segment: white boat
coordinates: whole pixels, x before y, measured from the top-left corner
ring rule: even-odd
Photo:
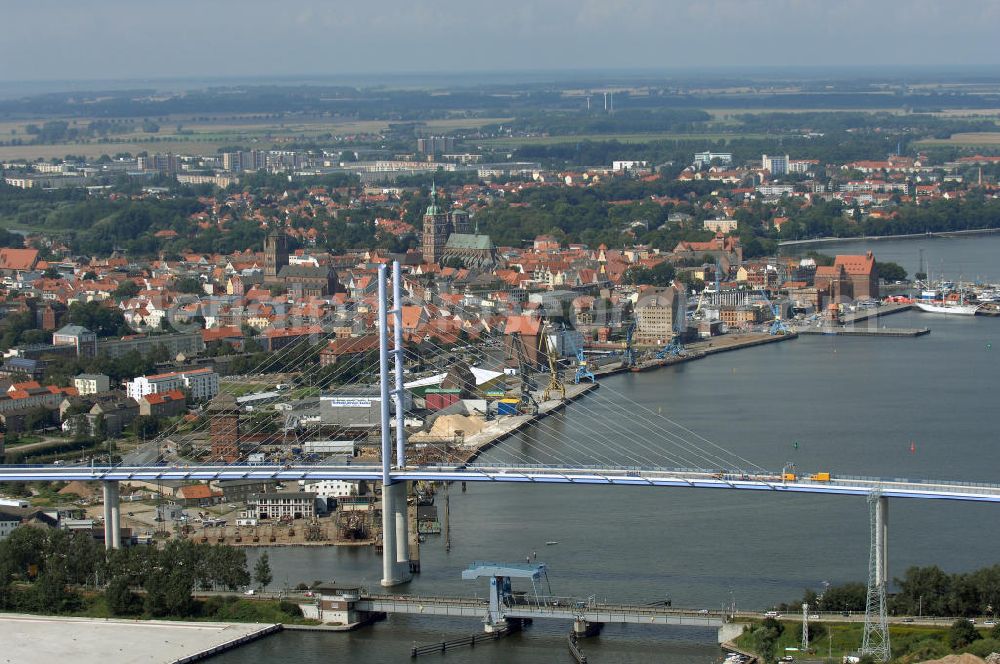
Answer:
[[[978,304],[947,304],[920,302],[919,301],[914,304],[918,309],[924,312],[938,314],[955,315],[974,316],[979,308]]]

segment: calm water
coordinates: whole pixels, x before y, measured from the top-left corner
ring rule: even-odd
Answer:
[[[600,389],[540,428],[511,439],[491,453],[499,461],[518,454],[559,456],[575,444],[605,442],[604,456],[647,453],[646,446],[677,452],[649,430],[645,420],[657,420],[656,410],[760,466],[776,469],[791,461],[801,470],[881,476],[1000,481],[993,410],[1000,359],[1000,319],[936,317],[907,312],[892,317],[892,326],[930,326],[932,334],[914,339],[812,337],[716,356],[657,372],[608,378]],[[865,500],[846,497],[798,496],[681,489],[468,484],[468,492],[452,491],[453,548],[446,554],[439,538],[431,536],[422,548],[423,572],[404,592],[479,595],[485,588],[460,580],[460,571],[473,560],[520,561],[533,552],[548,565],[554,593],[650,603],[669,595],[677,606],[719,608],[734,598],[739,608],[762,608],[801,597],[803,589],[866,578],[869,530]],[[895,500],[890,507],[890,574],[900,575],[909,565],[938,564],[952,572],[997,563],[1000,535],[994,527],[997,508],[973,504]],[[359,662],[396,662],[408,657],[409,646],[478,631],[476,622],[394,617],[376,627],[348,635],[284,633],[216,659],[220,662],[268,662],[279,657],[310,663],[339,658]],[[718,659],[714,631],[613,626],[584,644],[591,661],[701,663]],[[281,549],[270,552],[276,587],[322,578],[378,585],[380,561],[368,550]],[[473,651],[448,653],[450,662],[545,662],[565,660],[564,624],[534,624],[526,633]],[[954,248],[954,257],[938,251],[949,264],[964,255],[966,268],[999,280],[1000,272],[978,248],[1000,249],[1000,237],[878,243],[877,256],[899,261],[920,241]]]
[[[864,240],[783,247],[783,253],[790,255],[802,255],[811,250],[826,254],[860,254],[872,249],[877,260],[896,262],[905,268],[911,277],[919,271],[921,250],[923,254],[924,266],[932,278],[973,281],[985,280],[1000,281],[1000,263],[996,259],[996,253],[1000,246],[1000,236],[992,234],[950,237],[931,237],[902,240]]]

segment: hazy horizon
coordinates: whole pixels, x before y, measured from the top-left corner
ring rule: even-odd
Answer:
[[[654,72],[768,68],[871,69],[905,67],[982,68],[1000,65],[1000,49],[995,48],[994,33],[1000,25],[1000,3],[983,0],[949,3],[919,0],[815,2],[807,0],[705,0],[695,3],[672,0],[547,0],[502,4],[473,0],[406,1],[398,0],[334,5],[320,0],[293,0],[280,6],[260,0],[176,0],[168,5],[111,0],[96,4],[54,0],[38,0],[5,6],[5,56],[0,65],[0,82],[21,83],[188,80],[193,79],[287,79],[462,75],[500,76],[605,71]]]

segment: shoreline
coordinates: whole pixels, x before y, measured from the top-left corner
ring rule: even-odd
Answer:
[[[944,238],[956,236],[979,235],[988,235],[1000,233],[1000,228],[988,228],[986,229],[974,229],[890,235],[875,235],[848,237],[828,237],[809,239],[779,241],[778,247],[807,246],[811,244],[826,244],[840,242],[892,240],[930,238]]]

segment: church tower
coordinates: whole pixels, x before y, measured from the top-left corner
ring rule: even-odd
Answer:
[[[277,276],[283,266],[287,266],[289,262],[287,244],[287,239],[285,235],[276,231],[273,231],[266,236],[264,245],[265,251],[265,261],[264,278],[265,282],[269,283],[277,281]]]
[[[424,263],[436,263],[441,260],[448,237],[452,231],[452,226],[448,214],[440,209],[437,205],[436,196],[436,188],[432,184],[431,195],[431,203],[425,212],[423,219],[422,250]]]

